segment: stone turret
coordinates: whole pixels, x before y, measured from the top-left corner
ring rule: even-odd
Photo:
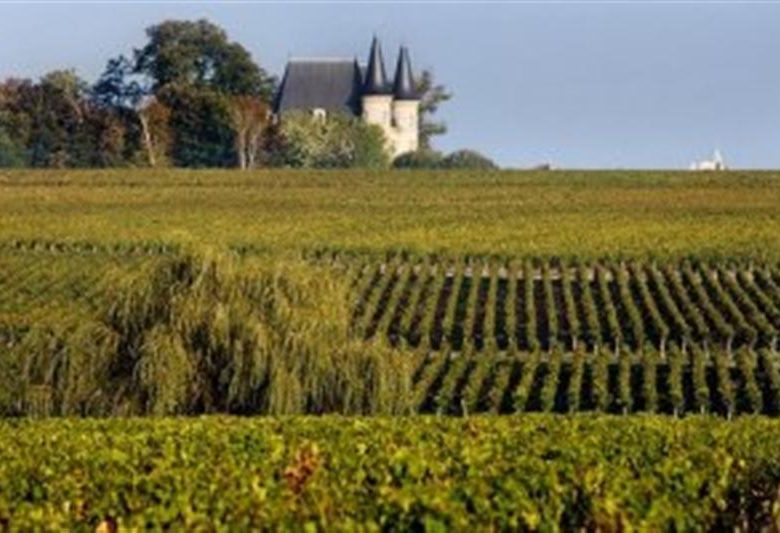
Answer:
[[[382,129],[389,144],[393,139],[392,117],[392,104],[393,100],[392,89],[387,79],[381,45],[375,36],[372,43],[362,91],[362,117],[365,122],[377,125]]]
[[[420,100],[413,77],[411,63],[408,50],[405,46],[401,46],[399,53],[394,81],[392,110],[393,118],[393,151],[396,156],[406,152],[415,151],[419,148],[419,126],[418,121]]]

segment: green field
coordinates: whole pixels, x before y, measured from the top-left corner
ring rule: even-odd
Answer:
[[[250,246],[260,250],[295,250],[327,247],[350,250],[380,251],[406,249],[425,254],[440,251],[534,257],[576,257],[586,259],[610,257],[680,258],[684,256],[780,260],[780,174],[773,172],[734,172],[718,174],[643,172],[499,172],[483,174],[449,172],[261,171],[256,172],[118,170],[110,171],[7,171],[0,173],[0,240],[39,239],[107,244],[191,242],[219,247]]]
[[[780,173],[768,172],[686,173],[676,172],[496,172],[485,174],[443,172],[127,171],[5,171],[0,174],[0,417],[0,530],[109,527],[246,528],[250,526],[388,529],[754,529],[778,524],[780,473],[776,446],[780,408]],[[157,418],[205,414],[274,415],[262,418]]]

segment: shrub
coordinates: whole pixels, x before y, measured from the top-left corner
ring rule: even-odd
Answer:
[[[488,170],[493,170],[498,168],[496,164],[489,158],[478,152],[473,150],[458,150],[447,155],[441,162],[441,168],[450,169]]]
[[[441,167],[444,156],[438,151],[426,149],[403,153],[395,158],[392,167],[401,169],[435,169]]]

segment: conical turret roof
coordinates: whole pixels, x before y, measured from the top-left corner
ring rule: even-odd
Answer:
[[[372,43],[363,86],[363,95],[381,95],[390,94],[390,88],[386,74],[381,46],[377,37],[373,37]]]
[[[419,98],[413,77],[410,58],[407,47],[401,46],[399,53],[398,60],[395,74],[393,92],[395,98],[401,100],[418,100]]]

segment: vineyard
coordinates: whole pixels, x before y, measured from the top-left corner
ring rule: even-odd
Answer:
[[[780,270],[775,266],[716,266],[690,262],[662,265],[634,262],[612,262],[568,264],[529,260],[488,263],[476,260],[444,261],[428,258],[416,263],[398,258],[378,265],[341,266],[351,272],[358,298],[353,317],[354,332],[365,339],[384,335],[392,344],[415,350],[418,355],[414,403],[420,411],[443,413],[600,410],[615,412],[642,411],[676,413],[691,411],[778,413],[780,398],[780,356],[777,351],[777,338],[780,327]]]
[[[397,404],[402,411],[459,415],[481,413],[602,411],[615,413],[650,412],[674,414],[709,412],[730,416],[740,413],[780,414],[780,356],[777,351],[780,326],[780,267],[767,263],[716,263],[687,260],[675,263],[627,261],[573,262],[507,258],[389,255],[381,262],[370,256],[319,251],[305,254],[314,272],[331,272],[350,286],[349,336],[356,341],[387,343],[409,369],[410,388]],[[8,346],[22,346],[26,333],[36,326],[50,328],[64,322],[92,323],[117,295],[109,289],[124,279],[176,258],[176,250],[144,245],[115,250],[70,245],[67,250],[55,242],[7,244],[0,256],[0,334]],[[257,261],[249,250],[232,252],[239,270],[252,270]]]
[[[0,530],[315,530],[730,531],[775,530],[780,522],[778,453],[780,400],[780,174],[773,172],[718,173],[612,172],[383,173],[266,171],[250,172],[112,170],[108,171],[0,171]]]
[[[780,421],[752,416],[727,422],[709,416],[690,418],[532,415],[521,417],[357,417],[226,417],[117,419],[0,420],[0,529],[11,531],[180,530],[301,530],[346,531],[361,530],[680,531],[773,531],[780,517],[777,487],[780,471],[777,454]]]
[[[13,414],[199,413],[208,411],[254,413],[322,412],[349,404],[350,413],[413,412],[452,414],[575,411],[739,414],[780,412],[780,211],[780,179],[772,172],[691,175],[671,172],[399,173],[259,171],[251,172],[141,171],[4,172],[0,177],[0,361],[6,374],[24,377],[0,385],[0,409]],[[320,406],[323,390],[313,390],[311,402],[296,398],[296,387],[326,387],[329,380],[360,390],[358,402],[348,392]],[[290,374],[282,379],[266,350],[277,342],[287,354]],[[328,376],[323,363],[348,344],[343,376]],[[308,340],[283,341],[295,329]],[[308,310],[300,295],[323,305]]]
[[[780,175],[776,172],[730,172],[719,174],[679,172],[596,171],[526,172],[388,172],[261,170],[252,172],[122,169],[98,171],[0,171],[0,242],[55,243],[87,249],[163,248],[188,244],[261,251],[273,254],[325,247],[380,253],[390,250],[408,250],[419,254],[438,253],[599,260],[605,258],[675,261],[687,257],[720,261],[743,260],[780,262]]]
[[[475,351],[501,352],[511,347],[524,351],[576,350],[580,345],[590,351],[606,350],[617,353],[622,346],[637,352],[650,345],[664,355],[670,342],[685,349],[691,345],[718,347],[729,352],[740,347],[776,349],[780,321],[780,268],[774,265],[744,267],[698,263],[662,264],[636,262],[562,263],[528,260],[490,263],[477,260],[423,260],[417,263],[399,259],[375,265],[358,266],[352,277],[358,293],[354,325],[357,334],[367,339],[377,335],[387,336],[392,343],[455,352],[469,347]]]

